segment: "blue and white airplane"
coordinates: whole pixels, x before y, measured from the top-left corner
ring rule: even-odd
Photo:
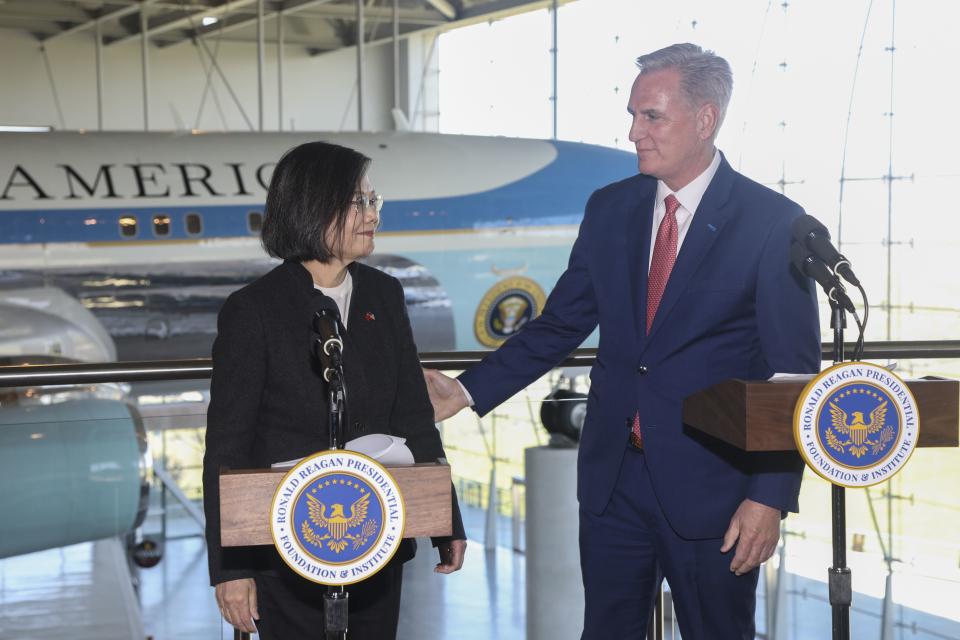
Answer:
[[[286,150],[306,140],[324,140],[352,147],[373,158],[370,180],[386,200],[375,252],[367,261],[402,279],[419,348],[426,351],[496,347],[538,312],[563,268],[591,191],[637,172],[634,154],[580,143],[415,133],[50,133],[0,133],[0,316],[7,316],[0,331],[0,353],[8,355],[27,349],[88,359],[134,360],[207,356],[216,330],[215,317],[225,296],[272,267],[258,240],[266,189],[274,164]],[[102,356],[91,355],[102,342]]]

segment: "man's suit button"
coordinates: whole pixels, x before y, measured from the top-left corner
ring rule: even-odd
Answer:
[[[644,365],[640,365],[637,369],[637,373],[641,375],[646,375],[648,368]]]

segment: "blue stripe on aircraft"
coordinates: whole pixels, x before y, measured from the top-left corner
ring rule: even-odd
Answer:
[[[598,187],[636,173],[636,160],[632,154],[602,147],[566,142],[553,142],[558,152],[556,159],[544,168],[518,181],[487,191],[468,195],[418,200],[389,201],[384,205],[382,232],[407,232],[467,230],[511,226],[537,226],[580,223],[587,198]],[[247,213],[261,210],[259,205],[203,205],[205,206],[129,207],[102,209],[68,209],[0,211],[0,244],[74,242],[231,237],[249,236]],[[154,236],[152,219],[155,214],[167,214],[171,220],[169,235]],[[137,235],[132,237],[121,237],[119,221],[121,216],[137,217]],[[185,218],[188,213],[202,214],[202,234],[187,234]]]

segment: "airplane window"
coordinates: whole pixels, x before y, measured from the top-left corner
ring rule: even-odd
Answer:
[[[259,212],[248,212],[248,228],[251,234],[259,234],[261,230],[262,224],[262,214]]]
[[[202,219],[200,213],[187,213],[185,219],[186,232],[190,235],[198,235],[202,233]]]
[[[119,220],[120,230],[122,237],[135,237],[137,234],[137,220],[135,216],[131,215],[122,215]]]
[[[170,217],[166,214],[155,214],[153,218],[153,230],[155,236],[166,236],[170,234]]]

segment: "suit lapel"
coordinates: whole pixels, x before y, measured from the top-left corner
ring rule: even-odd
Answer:
[[[725,159],[721,156],[721,162],[696,211],[680,249],[647,339],[648,343],[665,323],[665,319],[686,288],[701,262],[719,236],[724,225],[732,212],[732,208],[726,206],[736,174]],[[644,287],[644,302],[646,299],[646,287]]]
[[[656,192],[656,181],[648,181],[627,206],[626,234],[628,281],[632,301],[638,341],[641,345],[645,338],[646,306],[648,274],[653,209]]]

